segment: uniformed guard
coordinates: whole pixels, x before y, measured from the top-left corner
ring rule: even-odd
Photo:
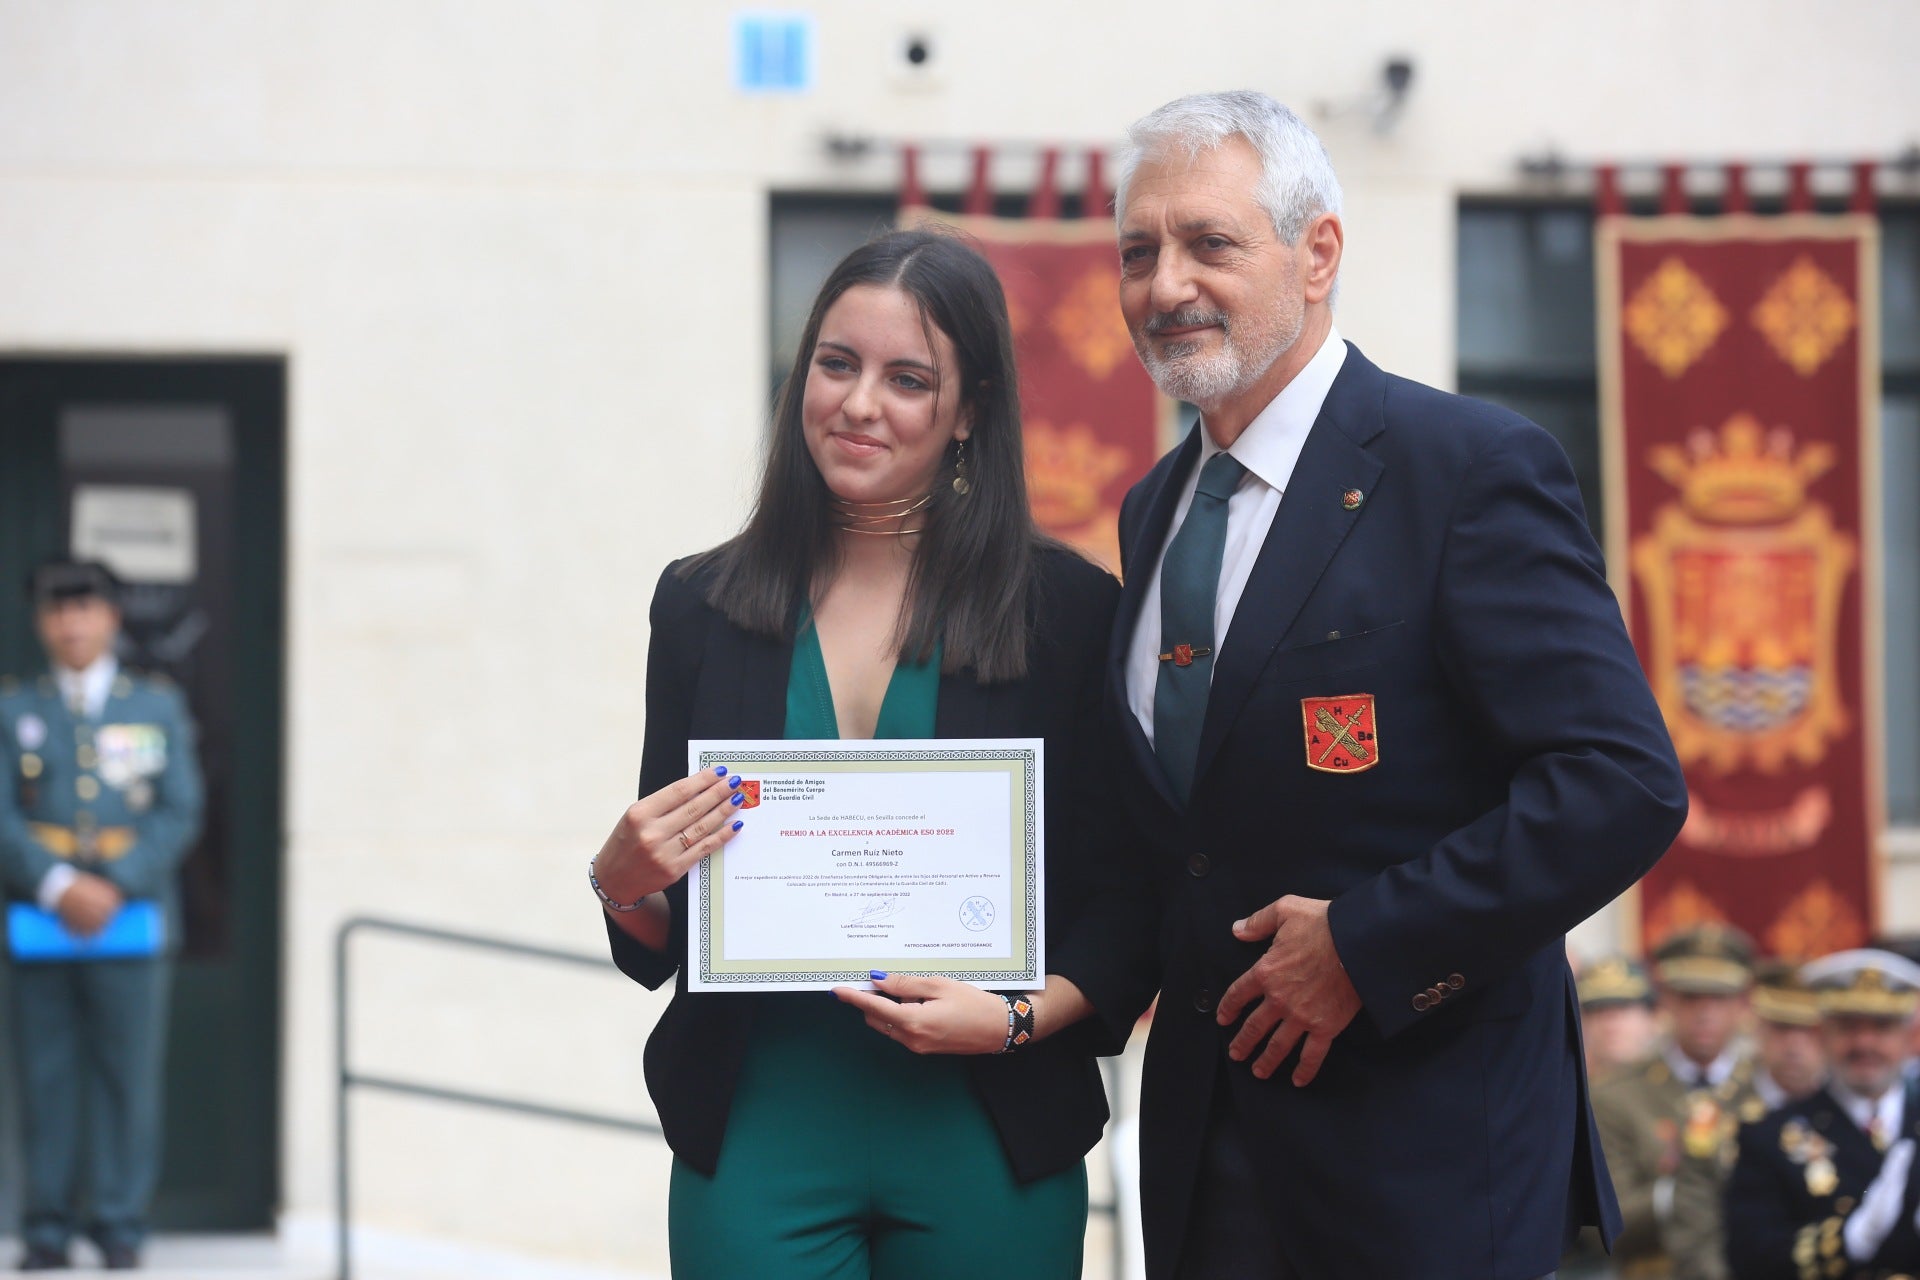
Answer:
[[[1810,1095],[1821,1086],[1826,1072],[1817,999],[1800,977],[1799,966],[1783,960],[1766,960],[1757,966],[1751,1001],[1756,1038],[1753,1095],[1739,1101],[1739,1123],[1752,1124],[1779,1106]],[[1724,1193],[1738,1147],[1737,1140],[1726,1142],[1712,1158],[1684,1157],[1675,1176],[1672,1209],[1665,1232],[1674,1274],[1684,1280],[1721,1280],[1729,1275],[1725,1246]]]
[[[1829,1072],[1825,1086],[1743,1129],[1727,1199],[1727,1253],[1736,1280],[1890,1280],[1920,1272],[1920,1232],[1915,1223],[1914,1150],[1920,1131],[1920,1098],[1906,1077],[1909,1027],[1920,1004],[1920,966],[1883,950],[1855,950],[1832,955],[1808,964],[1801,974],[1818,999]]]
[[[1638,1065],[1646,1059],[1656,1033],[1654,989],[1642,965],[1623,955],[1608,955],[1580,968],[1576,984],[1589,1079],[1596,1084],[1626,1068]]]
[[[1636,1280],[1679,1276],[1672,1259],[1676,1180],[1687,1161],[1700,1161],[1717,1170],[1734,1139],[1742,1114],[1760,1106],[1753,1088],[1754,1062],[1749,1047],[1739,1040],[1753,977],[1754,948],[1744,934],[1728,926],[1706,925],[1673,934],[1654,950],[1650,966],[1668,1031],[1648,1060],[1597,1087],[1593,1098],[1596,1121],[1623,1214],[1624,1230],[1614,1249],[1622,1277]],[[1717,1231],[1717,1224],[1683,1225],[1680,1232]]]
[[[167,682],[121,672],[113,652],[119,629],[118,582],[104,564],[65,562],[43,564],[29,578],[29,595],[50,669],[36,678],[0,682],[0,878],[7,896],[16,1061],[24,1145],[23,1271],[69,1266],[69,1243],[78,1228],[93,1238],[110,1270],[137,1268],[159,1160],[162,1068],[177,867],[199,831],[203,795],[191,723],[180,693]],[[77,1223],[80,1202],[90,1217]]]

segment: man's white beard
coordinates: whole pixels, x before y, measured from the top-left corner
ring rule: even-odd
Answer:
[[[1279,315],[1272,317],[1277,339],[1265,350],[1248,351],[1241,348],[1229,323],[1223,324],[1221,349],[1210,355],[1200,354],[1198,340],[1156,344],[1147,335],[1136,336],[1136,348],[1151,378],[1164,394],[1205,408],[1219,404],[1251,387],[1297,342],[1304,327],[1305,308],[1291,316]],[[1212,317],[1224,321],[1225,316]]]

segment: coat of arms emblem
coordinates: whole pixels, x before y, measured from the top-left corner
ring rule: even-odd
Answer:
[[[1685,446],[1659,445],[1649,451],[1648,465],[1679,491],[1632,546],[1632,564],[1645,593],[1650,635],[1649,677],[1682,764],[1724,775],[1746,767],[1763,774],[1779,773],[1790,762],[1814,765],[1850,726],[1837,676],[1839,606],[1859,556],[1855,538],[1836,527],[1828,507],[1807,495],[1810,483],[1833,466],[1833,449],[1817,442],[1798,449],[1786,427],[1769,431],[1744,412],[1728,420],[1717,433],[1697,430]]]

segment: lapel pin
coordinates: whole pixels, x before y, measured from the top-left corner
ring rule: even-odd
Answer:
[[[1363,504],[1365,496],[1362,490],[1354,488],[1345,491],[1342,496],[1342,505],[1344,510],[1349,511],[1357,510]]]

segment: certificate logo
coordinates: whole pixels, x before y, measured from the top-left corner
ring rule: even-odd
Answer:
[[[996,910],[993,903],[987,898],[976,895],[968,898],[962,903],[959,914],[960,921],[968,930],[976,932],[983,931],[992,925],[996,917]]]
[[[757,780],[747,780],[743,779],[737,791],[743,798],[739,807],[743,809],[750,809],[756,807],[760,804],[760,794],[761,782]]]

